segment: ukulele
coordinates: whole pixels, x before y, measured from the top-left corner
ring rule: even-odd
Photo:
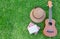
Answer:
[[[46,19],[45,23],[45,27],[43,31],[43,34],[49,37],[53,37],[57,35],[57,30],[55,26],[55,21],[56,20],[52,19],[52,1],[48,1],[49,11],[49,19]]]

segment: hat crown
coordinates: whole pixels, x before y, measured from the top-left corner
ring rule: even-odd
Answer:
[[[40,8],[36,8],[33,12],[34,17],[37,18],[41,18],[42,17],[44,13],[42,9]]]

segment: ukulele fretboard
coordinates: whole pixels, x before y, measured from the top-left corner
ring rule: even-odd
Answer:
[[[52,22],[52,8],[53,7],[49,8],[49,22]]]

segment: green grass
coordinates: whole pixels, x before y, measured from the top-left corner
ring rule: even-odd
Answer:
[[[49,37],[44,36],[42,32],[43,32],[44,26],[44,20],[43,22],[38,24],[38,26],[42,27],[41,28],[38,34],[36,35],[30,35],[28,32],[27,27],[28,25],[31,21],[30,16],[29,18],[30,12],[34,7],[38,6],[42,8],[46,11],[46,18],[48,18],[48,9],[47,4],[48,0],[0,0],[0,39],[51,39]],[[60,39],[60,0],[52,0],[53,2],[53,19],[57,20],[56,21],[56,27],[58,31],[58,32],[57,36],[53,37],[52,39]]]

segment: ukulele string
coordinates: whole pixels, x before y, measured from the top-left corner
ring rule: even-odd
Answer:
[[[49,16],[50,14],[49,18],[49,22],[53,23],[52,22],[52,8],[53,7],[49,8]],[[50,37],[51,39],[53,38],[51,37]]]
[[[52,23],[52,6],[50,9],[50,16],[51,18],[50,19]],[[52,37],[50,38],[52,39]],[[53,0],[51,0],[51,1],[52,1]]]

